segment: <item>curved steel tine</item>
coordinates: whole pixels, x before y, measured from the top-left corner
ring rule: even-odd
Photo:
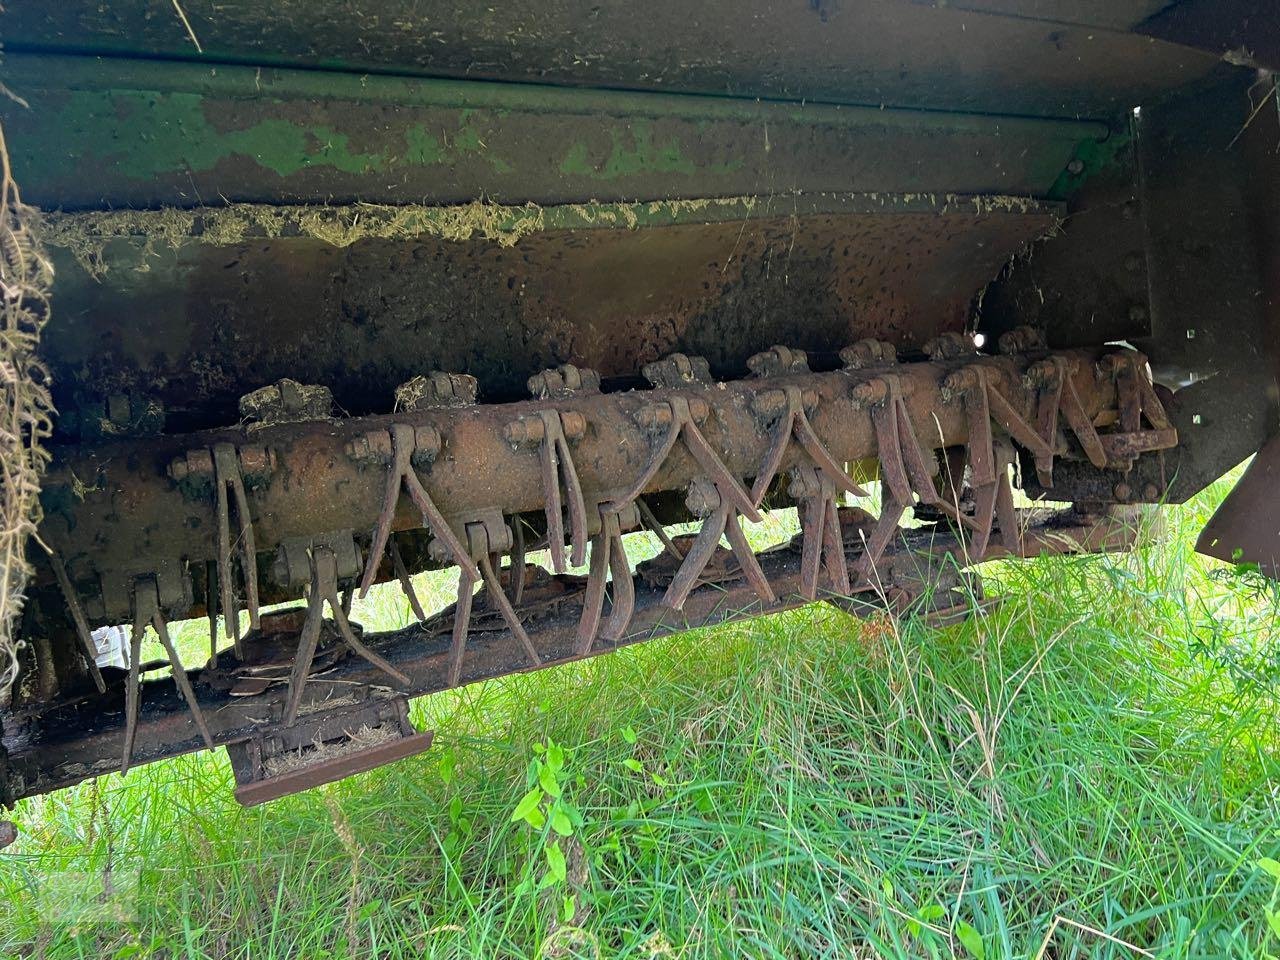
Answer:
[[[50,552],[49,557],[51,566],[72,620],[74,631],[91,678],[99,693],[105,692],[106,685],[96,662],[96,654],[92,638],[92,634],[62,560],[56,553]]]
[[[260,628],[258,581],[255,538],[244,485],[238,469],[233,475],[232,488],[236,500],[240,529],[240,541],[242,572],[245,583],[246,601],[250,619],[250,627],[255,630]]]
[[[351,627],[337,587],[337,563],[333,553],[328,547],[315,547],[312,552],[312,562],[315,575],[314,587],[324,601],[328,602],[335,622],[343,639],[352,650],[375,667],[390,676],[403,686],[410,685],[410,679],[358,639]]]
[[[587,534],[587,515],[583,491],[562,427],[557,432],[556,443],[560,449],[561,472],[568,497],[568,511],[570,522],[570,561],[572,565],[580,567],[586,562]]]
[[[1016,556],[1020,553],[1022,537],[1014,501],[1009,473],[1015,458],[1014,451],[1002,446],[998,460],[999,465],[995,504],[995,519],[1000,531],[1002,543],[1010,553]]]
[[[513,543],[509,568],[509,577],[512,589],[512,603],[518,605],[522,602],[525,583],[526,550],[523,519],[517,514],[512,516],[512,539]]]
[[[724,531],[732,550],[747,581],[762,602],[768,605],[774,605],[777,601],[771,586],[747,540],[738,521],[737,511],[730,505],[724,521]]]
[[[943,501],[939,495],[931,473],[926,462],[903,398],[898,393],[893,401],[897,423],[897,437],[899,444],[900,460],[906,473],[909,484],[921,501],[929,505],[942,505]]]
[[[975,525],[970,547],[971,551],[970,561],[980,562],[985,555],[994,525],[996,505],[1001,479],[997,476],[995,480],[975,489]]]
[[[808,497],[801,506],[803,513],[802,528],[800,580],[800,595],[810,601],[816,600],[825,522],[825,503],[817,497]]]
[[[390,663],[359,640],[352,629],[346,613],[339,604],[334,603],[334,598],[330,596],[329,601],[335,621],[344,640],[358,655],[406,688],[411,682],[409,677],[394,667]]]
[[[692,419],[685,401],[684,410],[686,419],[684,437],[686,445],[697,461],[707,472],[709,478],[716,486],[720,496],[734,503],[738,510],[754,522],[760,522],[762,518],[750,496],[739,480],[732,475],[720,459]]]
[[[796,412],[789,399],[787,411],[780,417],[774,431],[770,446],[762,463],[749,494],[750,499],[755,507],[759,508],[768,490],[769,485],[777,474],[790,439],[796,419]]]
[[[1064,369],[1064,384],[1061,399],[1061,412],[1073,434],[1075,435],[1091,464],[1100,469],[1106,468],[1108,459],[1100,437],[1091,419],[1084,408],[1072,378],[1065,370],[1065,361],[1060,361]]]
[[[834,497],[827,497],[824,504],[823,536],[825,549],[824,561],[835,592],[842,596],[847,596],[851,591],[847,561],[845,557],[842,531],[840,525],[838,508]]]
[[[1048,488],[1053,486],[1053,466],[1057,443],[1059,418],[1065,379],[1065,361],[1054,365],[1058,376],[1052,377],[1050,383],[1042,387],[1042,391],[1037,403],[1037,430],[1050,449],[1046,462],[1036,461],[1037,476],[1041,485]]]
[[[215,586],[217,576],[216,569],[216,561],[206,561],[205,567],[206,581],[205,599],[206,603],[206,613],[209,630],[210,664],[215,670],[218,666],[218,633],[217,626],[218,604],[218,592]]]
[[[465,569],[477,582],[480,578],[480,573],[474,561],[428,495],[414,472],[411,469],[405,477],[405,485],[411,500],[422,514],[427,526],[433,535],[445,543],[458,566]]]
[[[407,472],[411,470],[411,449],[402,442],[400,435],[393,424],[391,431],[392,443],[392,460],[389,464],[382,509],[376,522],[365,569],[360,584],[361,597],[366,597],[389,539],[395,510]]]
[[[522,645],[534,666],[541,665],[541,658],[531,641],[520,620],[505,593],[490,561],[488,551],[480,552],[479,564],[482,576],[492,600],[497,606],[502,617],[513,634]]]
[[[644,492],[646,486],[656,473],[668,456],[682,433],[683,424],[673,407],[673,419],[662,441],[631,488],[601,508],[614,512],[620,512],[630,503],[638,499]]]
[[[664,549],[678,562],[683,561],[684,555],[668,534],[663,526],[651,509],[643,499],[639,498],[635,502],[640,518],[644,523],[659,539]]]
[[[460,566],[457,598],[449,657],[448,678],[448,687],[457,687],[460,681],[473,603],[475,584],[479,581],[479,577],[472,578],[468,570]]]
[[[291,726],[296,720],[303,690],[307,680],[322,630],[324,598],[316,583],[314,555],[311,561],[312,577],[305,618],[299,636],[299,641],[288,685],[283,720],[285,726]]]
[[[240,551],[246,603],[249,612],[251,628],[258,629],[260,625],[256,554],[256,545],[251,517],[237,453],[233,444],[225,442],[214,445],[212,455],[217,493],[219,559],[224,568],[219,574],[223,584],[223,610],[235,610],[230,568],[231,555],[228,487],[234,498],[239,530],[238,544]],[[235,636],[237,656],[241,654],[238,615],[234,621],[228,616],[227,623],[228,636]]]
[[[604,522],[609,528],[608,538],[611,542],[609,562],[613,586],[612,604],[609,617],[599,632],[602,637],[611,642],[616,642],[625,636],[634,612],[635,602],[634,582],[623,543],[621,529],[616,515],[612,515]]]
[[[556,411],[543,411],[541,418],[544,425],[544,436],[540,448],[541,473],[546,501],[544,506],[547,528],[547,542],[554,574],[562,574],[566,571],[564,538],[563,507],[560,490],[561,463],[557,435],[561,433],[559,416]]]
[[[130,767],[136,737],[140,703],[140,673],[141,647],[146,627],[151,619],[156,596],[153,582],[152,590],[140,592],[136,583],[134,589],[134,616],[130,638],[129,672],[126,682],[125,727],[121,773],[127,773]]]
[[[913,502],[910,480],[903,462],[897,415],[894,403],[894,394],[891,389],[889,396],[881,403],[872,408],[871,417],[876,437],[880,462],[883,488],[894,501],[902,505],[904,509]]]
[[[186,702],[194,720],[208,748],[214,749],[215,741],[205,719],[189,677],[170,638],[167,628],[167,624],[157,603],[153,613],[152,622],[161,643],[169,658],[175,683]],[[153,580],[151,589],[155,589]]]
[[[1053,452],[1052,441],[1041,436],[1037,430],[1023,419],[1019,413],[995,387],[988,385],[988,399],[989,407],[994,418],[1012,438],[1030,451],[1034,460],[1038,476],[1052,476],[1053,466]]]
[[[389,548],[393,564],[394,572],[416,618],[421,622],[425,622],[427,617],[420,603],[408,572],[398,545],[392,538],[389,542]]]
[[[712,558],[722,536],[730,507],[727,503],[723,503],[720,507],[705,519],[694,541],[664,594],[663,604],[677,611],[682,609],[685,602],[697,583],[698,578]]]
[[[835,461],[820,440],[802,408],[793,425],[793,430],[802,447],[822,472],[826,473],[834,484],[855,497],[865,498],[870,495],[849,477],[842,465]]]
[[[217,555],[216,562],[224,624],[225,635],[233,640],[235,652],[239,659],[244,659],[238,620],[238,607],[235,600],[231,568],[229,501],[228,490],[222,479],[215,459],[215,493],[217,520]]]
[[[578,626],[575,653],[580,656],[589,653],[599,633],[605,593],[605,585],[610,565],[610,556],[613,544],[605,529],[606,520],[602,520],[601,531],[592,538],[589,574],[583,600],[583,610]],[[616,519],[617,514],[605,514],[605,518]]]
[[[870,584],[876,566],[892,538],[898,533],[900,520],[906,509],[906,505],[889,496],[883,503],[880,516],[870,538],[866,542],[864,552],[855,565],[851,587],[863,584]]]
[[[978,384],[965,394],[964,402],[967,414],[969,433],[969,458],[972,484],[975,490],[994,482],[996,475],[993,447],[993,438],[985,372],[978,368],[975,372]]]

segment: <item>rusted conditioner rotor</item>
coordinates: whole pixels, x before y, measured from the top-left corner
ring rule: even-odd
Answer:
[[[66,602],[84,651],[91,627],[133,622],[131,669],[52,704],[27,704],[31,750],[10,752],[12,795],[42,792],[104,770],[203,744],[252,743],[254,761],[238,747],[237,774],[254,783],[285,742],[303,743],[315,723],[339,723],[344,711],[325,710],[336,669],[361,710],[403,732],[406,726],[376,704],[511,671],[584,656],[688,625],[781,608],[822,597],[845,604],[858,595],[901,603],[924,594],[924,581],[897,569],[899,557],[920,549],[921,533],[904,534],[899,522],[908,508],[937,519],[926,553],[957,568],[993,556],[1061,549],[1013,505],[1010,471],[1021,460],[1050,488],[1056,459],[1121,470],[1178,442],[1138,352],[1113,348],[1050,352],[1023,330],[1004,339],[1002,356],[980,355],[966,338],[950,335],[928,345],[929,359],[902,364],[888,344],[865,340],[841,351],[842,369],[813,373],[803,352],[778,346],[751,359],[752,378],[719,384],[699,359],[675,355],[644,368],[653,389],[603,393],[593,372],[564,367],[532,378],[533,401],[478,406],[471,378],[436,373],[399,390],[396,414],[343,420],[327,417],[328,403],[284,404],[294,386],[279,385],[281,408],[236,429],[83,448],[52,466],[44,535],[57,560],[45,585]],[[210,614],[212,655],[206,669],[186,671],[167,644],[181,701],[166,681],[142,682],[137,644],[148,623],[165,639],[167,621]],[[366,635],[347,619],[351,593],[392,576],[401,582],[422,625],[385,636]],[[765,500],[799,506],[798,554],[751,551],[740,520],[758,520]],[[428,619],[407,577],[425,566],[458,567],[458,604]],[[702,522],[697,536],[671,540],[647,500],[683,492],[686,512]],[[877,460],[883,502],[878,520],[841,502],[867,493],[850,478],[849,464]],[[623,535],[643,524],[660,534],[666,553],[634,574],[624,554]],[[1097,532],[1078,518],[1064,528],[1087,550],[1123,545],[1116,530]],[[525,565],[526,531],[538,529],[551,553],[552,575]],[[261,602],[294,599],[309,595],[306,613],[264,616]],[[96,716],[95,733],[47,750],[88,714]],[[414,531],[426,532],[428,546],[406,562],[401,546]],[[224,611],[233,652],[221,651],[212,613]],[[237,628],[241,600],[249,611],[249,633]],[[565,572],[590,560],[586,578]]]

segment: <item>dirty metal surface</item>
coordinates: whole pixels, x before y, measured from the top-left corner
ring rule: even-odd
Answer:
[[[1255,457],[1239,481],[1202,531],[1197,541],[1196,551],[1235,564],[1256,564],[1260,572],[1273,579],[1280,579],[1280,501],[1276,493],[1280,488],[1280,436],[1272,438]]]
[[[1168,6],[1136,27],[1137,32],[1162,40],[1191,47],[1223,57],[1231,62],[1272,69],[1280,69],[1280,17],[1272,0],[1182,0]]]
[[[352,202],[456,204],[482,197],[508,204],[554,204],[832,192],[1047,195],[1077,151],[1108,136],[1106,123],[883,109],[878,98],[868,107],[621,92],[250,67],[29,56],[13,54],[8,33],[0,78],[29,103],[29,110],[6,98],[0,107],[13,164],[28,202],[53,209],[192,207],[230,202],[339,204]]]
[[[235,421],[237,397],[282,377],[329,386],[341,409],[356,414],[387,411],[392,404],[388,387],[431,369],[461,371],[477,377],[486,400],[519,397],[530,374],[565,363],[594,369],[606,377],[632,376],[641,366],[673,351],[705,356],[717,376],[739,375],[760,346],[785,342],[821,355],[865,336],[890,341],[903,350],[919,350],[935,333],[962,330],[972,299],[1014,253],[1054,228],[1059,206],[1012,199],[840,195],[741,199],[679,204],[541,208],[534,223],[512,222],[511,233],[458,239],[423,233],[363,239],[339,247],[315,235],[262,237],[266,223],[276,232],[302,230],[289,207],[234,209],[235,226],[251,233],[226,243],[199,217],[180,221],[180,232],[163,233],[172,213],[56,216],[50,226],[58,283],[43,352],[52,369],[62,436],[98,436],[97,414],[111,396],[163,404],[170,433]],[[354,208],[334,214],[328,225],[336,233],[378,213]],[[96,254],[78,259],[58,242],[96,245]]]
[[[253,736],[226,746],[237,785],[234,798],[247,808],[352,776],[424,752],[432,744],[433,732],[418,733],[408,718],[408,703],[406,699],[371,696],[353,706],[328,709],[274,732],[259,731]]]
[[[779,379],[814,398],[806,422],[837,463],[875,457],[883,442],[873,387],[902,381],[901,414],[925,451],[967,442],[973,423],[962,397],[947,387],[949,375],[970,367],[988,372],[1019,416],[1034,422],[1042,391],[1021,379],[1040,355],[983,357],[971,353],[946,360],[889,366],[890,382],[883,363],[850,370],[571,397],[567,399],[428,409],[382,416],[257,427],[61,449],[46,476],[42,540],[64,559],[72,581],[88,588],[83,610],[93,625],[116,623],[129,608],[113,608],[112,596],[127,597],[131,577],[161,568],[162,584],[176,609],[194,593],[180,572],[216,560],[227,537],[216,537],[211,475],[187,475],[190,453],[231,445],[245,468],[246,510],[258,551],[269,553],[292,538],[344,530],[369,531],[384,511],[388,453],[364,454],[371,437],[386,447],[388,430],[401,424],[432,438],[423,472],[432,497],[447,517],[472,517],[491,508],[507,515],[542,510],[546,502],[543,463],[536,449],[512,445],[509,424],[550,410],[579,417],[584,426],[571,451],[579,483],[590,503],[606,502],[643,478],[635,494],[685,489],[707,469],[681,445],[654,462],[655,441],[663,432],[646,420],[671,402],[702,404],[699,429],[732,477],[756,477],[775,443],[776,430],[762,422],[756,406],[762,394],[777,395]],[[1071,351],[1061,357],[1084,417],[1091,418],[1116,406],[1118,382],[1097,372],[1098,351]],[[405,500],[394,513],[394,531],[422,527],[421,517]],[[789,470],[799,455],[789,448],[774,469]]]
[[[125,731],[121,713],[91,699],[53,711],[5,736],[11,756],[10,787],[17,798],[59,789],[117,767]],[[762,553],[758,560],[778,599],[765,605],[743,579],[696,586],[679,613],[664,604],[664,587],[635,578],[632,621],[617,639],[598,638],[585,655],[593,655],[684,630],[792,608],[807,601],[802,591],[802,552],[783,548]],[[859,615],[881,615],[889,605],[899,612],[951,611],[971,589],[958,571],[979,559],[953,530],[929,526],[897,532],[878,562],[876,586],[863,585],[852,598],[820,593]],[[1134,527],[1097,517],[1034,512],[1021,515],[1014,524],[1021,532],[1014,554],[1022,556],[1127,549],[1133,541]],[[279,684],[256,697],[233,698],[200,682],[199,672],[193,673],[216,743],[228,744],[254,737],[289,736],[282,721],[285,691]],[[450,638],[416,625],[396,633],[366,636],[366,640],[411,680],[396,696],[417,696],[449,687]],[[181,700],[168,683],[143,684],[141,715],[135,738],[134,763],[142,763],[200,748],[201,741]],[[579,659],[578,615],[586,585],[582,578],[567,577],[564,600],[525,617],[524,627],[544,667]],[[309,683],[303,697],[316,717],[329,705],[341,709],[353,690],[366,697],[385,687],[385,675],[363,659],[349,657]],[[496,624],[471,635],[460,683],[468,683],[530,667],[509,629]],[[864,551],[864,540],[852,528],[842,547],[854,564]],[[1010,555],[1009,547],[994,539],[980,557],[990,559]],[[113,692],[120,682],[111,670]],[[342,723],[342,710],[335,708],[336,722]]]
[[[413,0],[384,0],[363,4],[357,21],[345,0],[319,0],[282,7],[249,0],[199,0],[182,4],[201,51],[172,8],[158,0],[110,3],[69,1],[12,5],[5,15],[5,50],[67,51],[274,65],[322,66],[360,73],[395,72],[547,83],[908,106],[1042,116],[1084,116],[1119,112],[1202,76],[1219,62],[1217,56],[1122,31],[1152,6],[1144,1],[1106,4],[1005,2],[929,5],[898,0],[714,0],[691,6],[682,0],[605,4],[582,0],[519,0],[490,8],[458,0],[432,4],[428,14]]]
[[[1051,347],[1060,348],[1132,340],[1151,334],[1150,279],[1148,272],[1141,190],[1135,153],[1135,141],[1128,117],[1125,126],[1094,151],[1087,152],[1065,171],[1060,191],[1070,196],[1060,227],[1016,257],[983,294],[979,309],[978,328],[993,341],[1006,331],[1028,324],[1043,331]]]

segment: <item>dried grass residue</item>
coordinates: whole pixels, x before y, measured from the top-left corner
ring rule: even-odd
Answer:
[[[535,204],[512,206],[477,200],[464,205],[444,206],[369,204],[283,207],[244,203],[194,209],[124,210],[48,214],[45,231],[45,242],[69,250],[81,266],[94,277],[106,273],[105,246],[115,238],[145,238],[142,263],[156,248],[180,246],[194,237],[215,245],[229,246],[254,238],[301,237],[317,239],[341,248],[366,239],[413,239],[429,235],[457,242],[479,237],[508,248],[524,237],[544,228],[544,210]]]
[[[41,444],[52,432],[53,407],[49,389],[49,373],[36,355],[41,333],[47,321],[54,268],[44,252],[39,211],[24,204],[12,173],[3,132],[0,128],[0,311],[0,481],[0,704],[7,704],[18,672],[18,626],[31,569],[26,554],[28,540],[35,532],[40,519],[39,495],[41,479],[50,457]]]

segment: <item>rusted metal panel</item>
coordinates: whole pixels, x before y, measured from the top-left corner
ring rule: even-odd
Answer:
[[[832,105],[571,89],[220,65],[214,70],[192,64],[20,56],[7,51],[0,76],[31,108],[6,100],[0,106],[13,166],[28,202],[52,209],[186,207],[237,201],[261,203],[466,203],[482,197],[509,204],[554,204],[737,196],[766,197],[805,192],[989,193],[1044,196],[1084,141],[1106,139],[1105,124]]]
[[[283,7],[251,0],[184,0],[191,34],[170,5],[154,0],[102,4],[91,0],[19,4],[6,12],[6,49],[55,50],[339,68],[356,72],[388,72],[765,97],[911,106],[1045,116],[1114,114],[1200,77],[1215,66],[1217,57],[1097,25],[1135,4],[1098,4],[1076,24],[1062,23],[1083,5],[1072,0],[1034,5],[1029,18],[1013,7],[1015,16],[892,0],[714,0],[692,5],[683,0],[599,4],[590,0],[519,0],[489,7],[459,0],[424,7],[413,0],[384,0],[362,4],[359,18],[343,0],[319,0]]]
[[[342,409],[355,414],[387,411],[393,402],[388,386],[436,368],[475,375],[488,400],[522,396],[528,376],[563,362],[595,369],[607,377],[634,376],[642,365],[673,351],[706,356],[715,375],[740,375],[750,354],[774,342],[828,354],[859,338],[874,337],[914,351],[939,332],[963,329],[972,299],[1011,255],[1055,225],[1058,206],[1011,198],[844,196],[731,199],[698,203],[516,209],[509,233],[458,239],[429,232],[441,220],[384,240],[377,234],[337,247],[324,239],[380,214],[358,208],[308,215],[311,235],[223,240],[193,214],[180,234],[163,231],[172,214],[53,217],[50,242],[79,244],[81,261],[58,249],[54,310],[43,345],[66,435],[94,436],[96,420],[81,422],[113,394],[159,401],[169,414],[168,429],[193,429],[235,421],[237,397],[283,377],[329,386]],[[237,231],[300,230],[297,212],[284,208],[255,209],[231,221]],[[99,277],[86,272],[85,261],[107,269]]]

